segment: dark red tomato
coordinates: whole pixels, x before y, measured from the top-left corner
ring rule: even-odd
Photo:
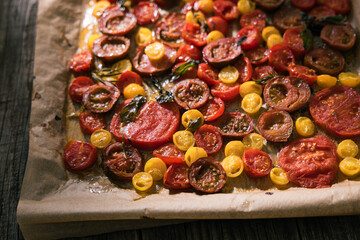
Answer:
[[[91,144],[86,142],[76,141],[70,141],[66,146],[64,152],[63,159],[66,169],[72,172],[77,172],[89,169],[93,166],[97,159],[97,149]]]
[[[317,80],[317,76],[316,71],[312,69],[305,66],[299,65],[294,64],[289,67],[289,72],[290,76],[301,78],[306,81],[308,85],[312,85]]]
[[[269,52],[269,64],[274,67],[276,71],[282,72],[286,72],[289,70],[289,66],[293,64],[295,64],[295,58],[293,53],[289,47],[287,45],[283,44],[277,44],[272,47]]]
[[[206,83],[200,80],[196,79],[186,79],[188,80],[183,80],[175,84],[172,91],[173,91],[174,97],[175,102],[181,107],[185,109],[193,109],[198,108],[204,105],[208,99],[210,94],[209,89]]]
[[[172,139],[172,135],[176,132],[179,126],[180,118],[179,109],[175,103],[166,103],[160,104],[156,101],[152,101],[144,104],[140,109],[132,122],[125,123],[121,123],[121,119],[118,113],[115,114],[111,122],[110,129],[111,133],[115,136],[118,141],[122,141],[124,135],[125,140],[131,142],[132,145],[143,150],[152,150],[158,147]]]
[[[143,85],[143,81],[142,79],[137,73],[130,71],[126,70],[128,71],[123,72],[119,77],[116,83],[117,86],[120,92],[123,93],[124,88],[130,84],[133,83],[138,84],[142,86]]]
[[[247,115],[247,114],[239,112],[234,112],[230,113],[227,113],[222,115],[214,124],[214,125],[218,127],[220,132],[223,136],[232,137],[243,137],[247,135],[253,131],[254,129],[254,124],[252,118]]]
[[[246,37],[246,40],[241,43],[241,45],[242,49],[247,50],[255,49],[260,45],[262,38],[261,39],[261,34],[258,29],[254,26],[246,26],[239,30],[238,35],[237,33],[237,38]]]
[[[191,187],[190,182],[188,176],[188,170],[189,170],[188,166],[187,166],[183,164],[173,164],[169,166],[164,175],[163,184],[170,189],[177,190],[183,189],[187,189]]]
[[[223,100],[224,101],[230,101],[235,99],[239,94],[239,92],[240,84],[237,82],[229,84],[228,84],[221,82],[217,84],[216,84],[211,88],[211,92],[214,97],[217,97]]]
[[[193,10],[198,11],[194,9],[194,5],[196,1],[190,1],[192,2],[187,2],[182,8],[180,12],[185,15],[190,11]]]
[[[156,3],[160,6],[164,8],[170,8],[174,6],[178,3],[178,0],[155,0],[155,4]]]
[[[221,148],[223,144],[223,140],[221,134],[218,129],[218,128],[212,125],[207,125],[205,124],[195,131],[194,135],[195,141],[197,146],[204,149],[208,155],[214,154],[220,151]]]
[[[105,61],[114,61],[122,58],[127,55],[128,52],[130,47],[130,41],[128,38],[121,36],[102,36],[94,41],[92,52],[99,58]]]
[[[210,99],[206,102],[204,106],[200,107],[198,110],[203,114],[205,122],[208,122],[213,121],[217,119],[224,113],[225,109],[225,103],[220,99],[222,98],[213,97],[215,98]]]
[[[211,86],[217,84],[221,82],[218,77],[218,73],[219,73],[217,69],[205,63],[202,63],[198,65],[197,76],[206,83]]]
[[[242,52],[241,45],[238,43],[239,39],[237,38],[223,38],[225,39],[220,39],[215,41],[208,44],[204,47],[202,52],[204,58],[206,62],[216,67],[222,67],[229,64],[233,62],[238,58],[239,58]]]
[[[98,20],[98,23],[99,29],[103,34],[112,35],[124,35],[131,31],[136,25],[137,20],[133,13],[132,13],[126,9],[125,12],[119,4],[116,4],[111,6],[106,9]]]
[[[139,152],[137,149],[128,144],[123,144],[119,142],[114,142],[104,149],[103,156],[103,165],[105,173],[110,177],[116,180],[123,181],[131,181],[132,177],[137,173],[143,171],[143,161]]]
[[[86,134],[91,134],[95,131],[99,129],[103,129],[106,128],[107,124],[105,119],[104,116],[90,112],[83,112],[79,114],[79,121],[82,132]]]
[[[177,48],[184,44],[184,42],[182,38],[182,32],[183,28],[186,23],[185,19],[185,15],[180,13],[174,12],[172,12],[167,15],[163,17],[163,19],[157,22],[153,30],[154,31],[156,40],[161,41],[166,43],[172,47]]]
[[[294,140],[281,149],[278,158],[279,165],[284,169],[289,180],[290,181],[301,187],[312,188],[316,188],[329,187],[333,182],[336,176],[338,169],[338,160],[336,154],[336,147],[330,139],[323,135],[318,135],[311,138],[302,138]]]
[[[316,93],[311,99],[309,107],[310,112],[316,124],[332,135],[337,137],[348,138],[360,136],[360,95],[352,88],[344,86],[336,86],[324,89]]]
[[[188,175],[190,182],[191,186],[195,188],[198,191],[206,193],[212,193],[219,192],[225,185],[227,179],[225,170],[219,162],[214,159],[210,157],[201,158],[191,164]]]
[[[276,9],[281,6],[284,2],[286,0],[254,0],[257,6],[267,11],[272,11]]]
[[[325,0],[324,2],[325,6],[326,6],[332,9],[338,14],[347,14],[350,10],[350,5],[348,0]]]
[[[159,13],[158,6],[154,3],[146,1],[140,1],[134,8],[134,14],[137,20],[137,23],[140,25],[145,25],[155,23],[159,17]]]
[[[344,25],[334,25],[328,24],[324,26],[321,32],[321,39],[331,47],[340,50],[345,51],[350,49],[354,46],[356,39],[356,34],[354,28],[348,23]]]
[[[81,75],[85,75],[89,74],[93,64],[93,57],[91,53],[89,52],[80,52],[82,53],[75,54],[70,61],[69,65],[69,69],[75,74]]]
[[[286,112],[286,111],[272,110],[264,113],[259,117],[257,125],[259,131],[262,136],[266,139],[273,142],[286,142],[290,136],[292,132],[293,128],[293,121],[289,113]]]
[[[266,65],[262,65],[264,66],[259,66],[254,69],[252,77],[253,80],[260,80],[271,75],[277,75],[277,74],[272,66]]]
[[[88,90],[90,86],[94,85],[94,83],[89,77],[81,76],[74,79],[74,80],[71,84],[68,90],[69,95],[73,102],[81,103],[83,98],[84,93]]]
[[[304,58],[304,65],[305,65],[315,70],[318,74],[322,74],[337,75],[344,69],[345,63],[344,57],[343,57],[341,53],[336,51],[329,48],[318,48],[306,53],[306,54]]]
[[[202,59],[202,55],[200,50],[196,47],[193,45],[187,44],[185,44],[181,46],[180,47],[177,51],[177,57],[176,62],[186,62],[191,59],[199,61]]]
[[[170,143],[168,143],[166,144],[161,146],[153,151],[153,156],[161,159],[168,165],[170,165],[176,163],[183,163],[185,159],[185,156],[183,152],[177,148],[174,144]]]
[[[256,27],[259,31],[260,33],[266,26],[266,15],[263,11],[256,9],[250,13],[243,15],[242,16],[240,20],[240,24],[242,28],[246,27],[247,26],[252,26]]]
[[[303,79],[295,77],[284,76],[281,76],[270,79],[265,86],[263,93],[265,101],[269,106],[273,108],[278,110],[282,110],[292,112],[297,110],[307,103],[310,97],[311,93],[309,85]]]
[[[247,175],[250,177],[256,178],[263,177],[269,174],[273,166],[273,163],[269,155],[266,153],[257,149],[246,149],[243,154],[243,158],[242,158],[244,165],[244,169]]]
[[[197,24],[190,23],[186,23],[182,31],[182,36],[186,43],[194,45],[198,47],[200,47],[204,46],[207,42],[206,43],[207,33],[203,31],[202,31],[201,27]]]
[[[248,57],[251,63],[252,64],[257,65],[265,63],[269,58],[269,49],[265,47],[259,46],[261,47],[256,48],[252,50],[249,50],[245,52],[246,57]]]
[[[317,6],[310,11],[308,15],[316,18],[316,20],[327,17],[334,16],[336,15],[335,11],[332,9],[326,6]]]
[[[273,21],[274,26],[282,32],[284,32],[288,29],[298,27],[305,27],[305,24],[302,18],[301,12],[299,9],[290,7],[283,7],[274,14]]]
[[[195,67],[191,67],[189,68],[175,81],[179,81],[187,79],[192,79],[197,78],[197,70],[199,70]],[[173,72],[179,67],[184,64],[186,63],[177,63],[177,65],[176,63],[172,69],[172,73]]]
[[[237,7],[233,2],[225,0],[218,0],[216,1],[215,1],[213,6],[215,14],[220,17],[227,21],[231,21],[236,19],[238,18],[240,14]]]
[[[102,113],[110,111],[117,101],[120,96],[120,92],[117,87],[114,86],[110,83],[106,82],[105,85],[101,83],[92,86],[84,93],[83,98],[83,102],[85,107],[89,110],[94,113]]]
[[[239,73],[239,77],[238,81],[239,83],[243,83],[250,80],[252,76],[253,71],[251,63],[248,57],[243,57],[233,65],[237,68],[237,69]]]
[[[296,0],[291,0],[292,5],[296,7],[297,8],[301,9],[303,11],[307,11],[309,10],[315,5],[316,1],[317,0],[300,0],[302,1]]]
[[[228,32],[228,25],[227,21],[222,18],[217,16],[212,16],[214,17],[209,17],[206,22],[210,32],[216,30],[220,31],[221,32],[226,36]]]
[[[296,58],[298,59],[303,57],[306,51],[304,47],[303,39],[302,39],[300,35],[303,30],[303,27],[299,27],[297,28],[291,28],[285,31],[284,35],[283,36],[283,41],[291,50]]]

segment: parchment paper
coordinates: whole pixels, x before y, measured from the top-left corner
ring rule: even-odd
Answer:
[[[61,0],[40,0],[39,5],[36,46],[34,91],[31,114],[29,155],[17,213],[18,220],[25,239],[59,238],[73,236],[83,236],[119,230],[149,227],[181,222],[192,219],[243,218],[269,218],[360,214],[360,185],[359,178],[352,180],[343,180],[329,188],[319,189],[308,189],[292,187],[285,190],[262,188],[257,180],[253,180],[254,189],[245,191],[241,186],[241,180],[247,181],[244,177],[240,177],[240,186],[231,192],[211,195],[201,195],[191,192],[174,193],[164,189],[154,189],[158,194],[140,195],[130,188],[118,188],[101,176],[88,178],[86,176],[74,177],[64,170],[62,159],[63,148],[65,144],[66,116],[67,105],[66,98],[66,87],[70,78],[67,68],[68,62],[77,49],[80,25],[87,1]],[[360,16],[360,8],[353,6],[356,16]],[[353,4],[360,7],[360,1],[353,2]]]

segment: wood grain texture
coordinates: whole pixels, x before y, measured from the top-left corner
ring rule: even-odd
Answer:
[[[37,4],[37,0],[0,0],[0,122],[0,199],[1,203],[0,212],[0,239],[10,239],[15,240],[23,238],[16,221],[16,208],[19,197],[28,151],[28,131],[32,92],[34,52]],[[145,240],[158,239],[207,239],[211,240],[232,239],[344,239],[354,240],[360,239],[360,216],[341,216],[339,217],[327,217],[280,219],[232,220],[203,220],[163,227],[125,231],[81,238],[90,240],[97,239]]]

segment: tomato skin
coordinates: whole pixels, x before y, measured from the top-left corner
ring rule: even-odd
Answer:
[[[238,34],[237,35],[238,38],[245,37],[246,35],[247,39],[243,42],[241,44],[242,49],[247,50],[249,50],[257,48],[260,44],[262,40],[262,38],[260,33],[258,29],[254,26],[246,26],[239,30]]]
[[[106,9],[98,20],[98,25],[99,29],[103,34],[112,35],[124,35],[126,34],[133,29],[136,25],[137,20],[133,13],[127,10],[123,11],[119,4],[114,4]]]
[[[182,38],[182,32],[183,28],[186,23],[185,19],[185,15],[180,13],[174,12],[173,12],[164,16],[161,20],[157,22],[153,30],[155,35],[156,40],[160,41],[167,44],[172,47],[177,48],[184,44],[184,40]]]
[[[274,67],[276,71],[281,72],[287,72],[290,65],[294,64],[295,63],[295,59],[294,55],[291,50],[287,45],[283,44],[278,44],[273,46],[270,50],[269,55],[269,64]]]
[[[70,141],[65,147],[63,158],[64,163],[67,170],[77,173],[78,172],[86,170],[92,167],[96,161],[97,159],[97,149],[91,144],[86,142],[76,141]]]
[[[302,65],[298,65],[294,64],[289,67],[289,72],[290,76],[301,78],[307,82],[310,86],[314,83],[315,83],[317,79],[317,75],[315,71],[315,70],[312,69]]]
[[[186,43],[194,45],[198,47],[202,47],[202,46],[206,45],[206,43],[207,33],[202,31],[200,26],[197,24],[190,23],[186,23],[182,31],[182,36]]]
[[[350,49],[354,46],[356,39],[356,34],[354,28],[348,23],[344,25],[336,25],[326,24],[321,31],[321,39],[331,47],[338,50],[345,51]]]
[[[213,85],[211,89],[211,92],[214,97],[217,97],[223,100],[224,101],[231,101],[235,99],[239,94],[239,92],[240,84],[238,83],[227,84],[220,82],[220,83]]]
[[[117,101],[120,96],[120,91],[110,83],[106,82],[105,81],[105,85],[101,83],[94,85],[93,85],[84,93],[83,98],[83,102],[85,107],[89,110],[94,113],[102,113],[110,111]]]
[[[278,8],[283,4],[285,0],[270,1],[266,0],[254,0],[255,4],[266,11],[272,11]]]
[[[184,164],[171,164],[168,168],[164,175],[163,184],[170,189],[177,190],[183,189],[187,189],[191,187],[190,182],[188,177],[188,173],[189,167]]]
[[[81,103],[83,98],[84,93],[88,90],[89,87],[95,84],[89,77],[81,76],[74,79],[74,80],[71,84],[68,90],[69,95],[73,102]]]
[[[209,18],[208,17],[207,22],[206,22],[209,28],[210,32],[216,30],[220,31],[221,32],[226,36],[228,32],[228,25],[227,21],[222,18],[217,16],[214,16]]]
[[[221,148],[223,144],[223,140],[221,134],[218,129],[218,128],[212,125],[209,125],[205,124],[195,131],[194,135],[196,143],[197,146],[203,148],[206,152],[209,155],[217,153]]]
[[[263,64],[268,61],[269,57],[269,49],[265,47],[261,47],[260,45],[260,47],[250,50],[246,51],[245,54],[249,59],[252,65],[257,65]]]
[[[317,6],[310,11],[308,15],[316,18],[316,20],[327,17],[331,16],[335,16],[336,14],[334,10],[326,6]]]
[[[174,97],[175,102],[181,107],[185,109],[192,109],[200,107],[204,105],[208,99],[209,97],[209,89],[206,83],[200,80],[196,79],[186,79],[188,80],[183,80],[175,84],[172,91],[173,91]]]
[[[69,69],[75,74],[82,75],[87,75],[90,71],[92,67],[93,63],[93,57],[91,53],[89,52],[80,52],[82,53],[75,54],[70,61],[69,65]]]
[[[285,31],[284,35],[283,36],[283,41],[291,50],[296,58],[298,59],[303,57],[306,51],[304,47],[303,41],[300,35],[303,30],[302,26],[297,28],[291,28]]]
[[[128,85],[132,83],[134,83],[138,84],[142,86],[143,84],[143,82],[142,78],[136,73],[128,70],[124,72],[119,76],[117,81],[116,84],[120,92],[123,93],[124,88]]]
[[[180,47],[177,51],[177,57],[176,62],[180,63],[181,62],[186,62],[191,59],[199,61],[202,59],[202,55],[200,50],[196,47],[193,45],[187,44],[185,44],[181,46]]]
[[[290,136],[292,132],[293,128],[293,121],[289,113],[286,112],[286,111],[272,110],[264,113],[259,117],[257,126],[258,126],[259,131],[263,137],[270,141],[275,142],[286,142]]]
[[[225,0],[216,0],[218,1],[214,1],[214,5],[213,6],[215,14],[227,21],[231,21],[236,19],[238,18],[240,13],[239,12],[237,7],[233,2]]]
[[[240,24],[242,28],[246,27],[247,26],[252,26],[256,27],[259,31],[260,32],[265,28],[266,24],[266,15],[263,11],[256,9],[250,13],[243,15],[242,16],[240,20]]]
[[[101,36],[101,37],[95,40],[92,50],[95,55],[99,58],[105,61],[114,61],[122,58],[127,55],[128,52],[130,47],[130,41],[128,38],[121,36]]]
[[[213,97],[215,98],[210,99],[206,102],[204,106],[200,107],[198,110],[203,114],[204,118],[205,121],[208,122],[213,121],[217,119],[224,113],[225,109],[225,104],[221,98]]]
[[[210,86],[217,84],[221,82],[218,77],[218,70],[205,63],[202,63],[198,65],[197,75],[199,78]]]
[[[273,166],[272,160],[271,159],[268,154],[260,150],[256,149],[246,149],[243,154],[243,155],[242,159],[244,164],[244,169],[246,173],[249,177],[258,178],[263,177],[269,174]]]
[[[231,137],[243,137],[247,135],[253,131],[254,129],[254,124],[252,118],[246,114],[241,112],[231,112],[229,113],[223,114],[220,118],[215,121],[214,125],[218,127],[220,132],[222,136]]]
[[[191,79],[197,78],[197,68],[195,67],[192,67],[188,68],[177,80],[176,78],[176,82],[178,82],[182,80]],[[177,68],[183,64],[184,63],[178,63],[174,65],[172,69],[172,71],[173,73],[176,69]]]
[[[99,129],[103,129],[106,128],[107,124],[105,119],[102,115],[89,112],[84,112],[79,114],[79,121],[82,132],[86,134],[91,134],[95,131]]]
[[[291,0],[292,5],[293,5],[297,8],[301,9],[303,11],[307,11],[309,10],[315,5],[316,1],[317,0],[304,0],[300,1],[296,0]]]
[[[167,143],[167,144],[161,146],[157,148],[153,151],[153,156],[161,159],[168,165],[174,164],[177,163],[183,163],[185,159],[185,156],[183,152],[178,149],[175,145],[171,143]]]
[[[315,70],[317,74],[326,74],[334,76],[339,74],[344,68],[345,64],[345,60],[341,53],[335,50],[334,50],[327,48],[317,48],[305,54],[304,61],[304,65]]]
[[[140,25],[145,25],[150,24],[156,22],[159,17],[159,11],[157,5],[154,3],[146,1],[140,1],[134,8],[134,14],[137,20],[137,23]]]
[[[261,65],[263,66],[259,66],[254,69],[252,77],[253,80],[259,80],[270,75],[275,75],[277,74],[272,66],[268,65]]]
[[[175,6],[178,2],[177,0],[173,1],[169,0],[155,0],[155,4],[156,3],[160,6],[164,8],[169,8]]]
[[[290,7],[283,7],[275,13],[273,19],[273,23],[276,28],[282,32],[284,32],[288,29],[298,27],[305,27],[305,23],[302,19],[301,12],[299,9]]]
[[[347,14],[350,10],[350,5],[348,0],[325,0],[324,2],[325,6],[326,6],[332,9],[338,14],[343,14],[343,15]]]
[[[237,69],[239,73],[239,77],[238,81],[239,83],[243,83],[249,81],[252,77],[253,69],[250,61],[249,58],[245,57],[243,57],[238,61],[233,65],[237,68]]]

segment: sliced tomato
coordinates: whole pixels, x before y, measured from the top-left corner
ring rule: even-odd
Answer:
[[[69,65],[69,69],[75,74],[81,75],[85,75],[89,74],[93,64],[93,57],[91,53],[89,52],[82,52],[74,55],[70,61]]]
[[[276,71],[283,72],[287,72],[289,68],[289,66],[295,63],[295,59],[294,55],[291,50],[287,45],[283,44],[277,44],[272,47],[269,52],[269,64],[274,67]]]
[[[307,11],[311,9],[315,5],[316,1],[317,0],[304,0],[300,1],[296,0],[291,0],[292,5],[296,7],[297,8],[301,9],[303,11]]]
[[[95,84],[89,77],[81,76],[74,79],[74,80],[71,84],[68,90],[69,95],[73,102],[81,103],[83,98],[84,93],[89,89],[89,87]]]
[[[83,98],[83,102],[85,107],[89,110],[94,113],[102,113],[110,111],[117,101],[120,96],[120,91],[114,86],[110,83],[106,82],[105,84],[100,83],[92,86],[84,93]]]
[[[196,47],[193,45],[187,44],[185,44],[181,46],[180,47],[177,51],[177,57],[176,62],[180,63],[181,62],[186,62],[191,59],[199,61],[202,59],[202,55],[200,50]]]
[[[228,25],[227,21],[222,18],[217,16],[212,16],[214,17],[209,17],[206,22],[210,32],[216,30],[220,31],[221,32],[226,36],[228,32]]]
[[[206,102],[204,106],[200,107],[198,110],[203,114],[205,122],[208,122],[213,121],[217,119],[224,113],[225,109],[225,104],[221,98],[213,97],[215,98],[210,99]]]
[[[211,92],[214,97],[217,97],[223,100],[224,101],[230,101],[235,99],[239,94],[239,92],[240,84],[237,82],[229,84],[228,84],[221,82],[220,83],[213,85],[211,89]]]
[[[105,61],[113,61],[118,60],[122,58],[127,55],[128,52],[130,47],[130,41],[128,38],[121,36],[102,36],[94,41],[93,47],[92,50],[95,55],[99,58]]]
[[[283,41],[291,50],[296,58],[298,59],[303,57],[306,51],[304,47],[304,45],[303,40],[300,35],[303,30],[303,27],[299,27],[297,28],[291,28],[285,31],[284,35],[283,36]]]
[[[138,84],[142,86],[143,85],[143,81],[142,79],[137,73],[130,71],[126,70],[128,71],[123,72],[119,77],[116,83],[117,86],[120,92],[123,93],[124,88],[130,84],[133,83]]]
[[[246,37],[246,40],[241,43],[241,45],[242,49],[247,50],[256,49],[260,44],[262,40],[261,34],[260,33],[257,27],[253,26],[246,26],[239,30],[238,34],[237,35],[238,38]]]
[[[217,84],[221,82],[218,77],[218,73],[219,73],[217,69],[205,63],[202,63],[198,65],[197,76],[206,83],[211,86]]]
[[[259,65],[264,63],[268,61],[269,57],[269,49],[261,46],[254,49],[246,51],[245,53],[246,57],[248,57],[252,65]]]
[[[349,24],[351,23],[348,23],[344,25],[338,25],[326,24],[321,31],[321,39],[331,47],[336,49],[339,50],[345,51],[350,49],[354,46],[356,39],[356,34],[354,28]]]
[[[222,115],[219,119],[215,121],[214,125],[218,127],[220,132],[223,136],[234,137],[243,137],[247,135],[253,131],[254,129],[254,125],[253,121],[251,117],[244,113],[238,112],[230,112],[232,113],[227,113]]]
[[[337,75],[344,69],[345,63],[344,57],[343,57],[341,53],[331,49],[327,48],[317,48],[307,53],[304,58],[304,65],[305,65],[313,69],[319,74]]]
[[[207,43],[206,41],[207,37],[207,33],[203,31],[202,31],[201,27],[197,24],[191,23],[186,23],[182,31],[182,36],[186,43],[194,45],[198,47],[202,47],[203,46]]]
[[[250,13],[243,15],[242,16],[240,20],[240,24],[242,28],[249,26],[253,26],[257,28],[261,34],[262,30],[266,27],[266,15],[263,11],[256,9]]]
[[[336,14],[334,10],[328,7],[323,5],[324,6],[318,6],[314,8],[310,11],[308,15],[316,18],[316,20],[318,20],[322,18],[333,16],[337,15]]]
[[[124,11],[123,8],[118,4],[114,4],[106,9],[98,20],[98,26],[100,31],[105,34],[110,35],[124,35],[131,31],[136,25],[137,20],[133,13],[132,13],[126,9]]]
[[[246,57],[242,57],[239,61],[237,61],[234,65],[237,69],[239,73],[239,77],[238,81],[239,83],[243,83],[250,80],[252,77],[253,70],[252,67],[250,60]]]
[[[231,21],[236,19],[238,18],[240,14],[237,7],[233,2],[225,0],[219,0],[215,1],[213,6],[215,14],[227,21]]]
[[[253,80],[260,80],[268,76],[273,75],[277,75],[277,74],[272,66],[266,65],[262,65],[264,66],[259,66],[254,69],[252,77]]]
[[[338,14],[347,14],[350,10],[350,5],[348,0],[324,0],[324,5],[332,9]]]
[[[317,76],[316,71],[312,69],[302,65],[298,65],[294,64],[289,67],[289,72],[290,76],[301,78],[307,82],[309,86],[316,82],[317,78]]]
[[[91,134],[95,131],[99,129],[103,129],[106,128],[107,124],[105,119],[104,116],[90,112],[84,112],[79,114],[79,121],[82,132],[86,134]]]
[[[177,79],[175,80],[178,82],[182,80],[191,79],[197,78],[197,73],[198,69],[195,67],[191,67],[189,68]],[[173,72],[180,66],[185,63],[178,63],[173,66],[172,71]]]
[[[244,165],[244,169],[247,175],[250,177],[256,178],[263,177],[269,174],[273,166],[272,160],[268,154],[260,150],[256,149],[246,149],[243,154],[242,160],[243,160]]]
[[[155,157],[157,157],[161,159],[168,165],[170,165],[176,163],[183,163],[185,159],[185,156],[183,152],[178,149],[175,145],[171,143],[167,143],[167,144],[161,146],[153,151],[154,158]]]
[[[188,173],[189,167],[184,164],[173,164],[168,167],[168,168],[165,173],[163,181],[164,185],[170,189],[177,190],[183,189],[187,189],[191,187],[190,182],[188,177]]]
[[[183,80],[175,84],[173,88],[174,99],[176,103],[180,106],[185,109],[191,109],[198,108],[204,105],[208,99],[210,94],[209,89],[206,83],[200,80],[196,79],[186,79],[188,80]]]
[[[283,7],[274,14],[273,21],[274,26],[282,32],[284,32],[288,29],[298,27],[305,27],[305,24],[302,18],[301,12],[299,9],[290,7]]]
[[[292,132],[293,128],[293,121],[289,113],[286,112],[286,111],[272,110],[264,113],[259,117],[257,125],[259,131],[263,137],[270,141],[275,142],[286,142],[290,136]]]
[[[163,17],[164,18],[157,22],[153,30],[155,35],[156,40],[161,41],[166,43],[170,46],[176,48],[180,47],[184,42],[182,38],[182,32],[183,28],[186,23],[185,19],[185,15],[180,13],[175,12],[171,12]]]
[[[151,24],[156,22],[159,17],[159,12],[158,7],[155,3],[146,1],[140,1],[134,8],[134,14],[137,20],[137,23],[140,25],[146,25]]]
[[[97,159],[97,149],[91,144],[86,142],[76,141],[70,141],[65,147],[63,158],[63,159],[66,169],[72,172],[77,172],[86,170],[92,167],[96,161]]]
[[[204,47],[202,53],[203,53],[203,57],[206,62],[216,67],[222,67],[229,64],[233,62],[240,57],[240,56],[242,52],[241,46],[239,43],[239,39],[237,38],[223,38],[225,39],[220,39],[212,42]]]
[[[195,131],[194,135],[196,144],[199,147],[204,149],[208,155],[214,154],[220,151],[221,148],[223,144],[223,140],[221,134],[218,129],[218,128],[212,125],[209,125],[205,124]]]
[[[254,0],[257,6],[267,11],[272,11],[278,8],[283,4],[285,0]]]

